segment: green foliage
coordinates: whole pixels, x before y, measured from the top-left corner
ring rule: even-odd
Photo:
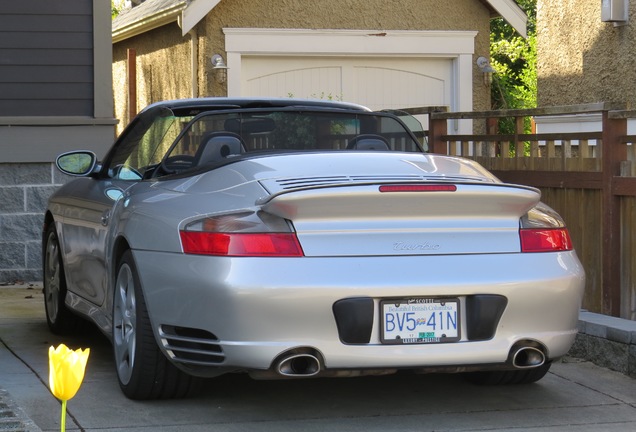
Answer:
[[[501,18],[493,19],[491,23],[490,48],[491,65],[495,71],[491,88],[491,109],[514,109],[535,108],[537,103],[537,68],[536,33],[536,0],[517,0],[518,5],[528,14],[527,40],[517,34],[514,29]],[[504,133],[514,133],[514,119],[501,119],[499,123],[499,130]],[[531,120],[527,119],[525,129],[529,132]]]
[[[111,0],[111,19],[113,19],[117,17],[121,11],[123,7],[123,2],[120,1],[116,2],[113,0]]]
[[[333,96],[335,95],[331,94],[333,93],[325,94],[325,92],[321,92],[319,96],[315,93],[314,93],[310,96],[310,98],[315,99],[327,100],[332,101],[343,101],[343,99],[342,94]]]
[[[537,0],[516,0],[516,2],[521,9],[525,12],[528,17],[527,30],[528,34],[536,34],[536,8]],[[515,29],[504,21],[502,17],[491,20],[491,33],[499,34],[503,38],[510,38],[519,36]]]
[[[307,97],[310,99],[317,99],[333,101],[344,101],[342,94],[338,95],[334,95],[331,93],[326,94],[323,90],[320,94],[313,93]],[[287,95],[288,98],[294,98],[295,96],[296,95],[292,92],[288,92]]]

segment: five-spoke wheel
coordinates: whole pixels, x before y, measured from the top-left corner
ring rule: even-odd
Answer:
[[[177,369],[161,352],[155,340],[136,266],[131,251],[126,251],[119,260],[114,290],[113,313],[113,335],[114,354],[119,384],[125,395],[132,399],[149,399],[182,397],[190,393],[195,383],[194,378]]]
[[[63,264],[61,256],[60,246],[54,223],[50,223],[45,235],[45,241],[43,263],[43,288],[45,303],[45,307],[47,322],[51,331],[56,334],[64,334],[69,333],[77,329],[80,318],[72,313],[64,304],[67,290]]]

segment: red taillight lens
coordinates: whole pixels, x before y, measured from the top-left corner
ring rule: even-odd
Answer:
[[[551,229],[538,228],[534,229],[520,229],[521,248],[522,252],[544,252],[567,251],[572,250],[573,248],[569,233],[566,228],[557,228]]]
[[[190,222],[180,230],[180,236],[184,253],[191,254],[222,256],[281,257],[299,257],[304,255],[297,237],[290,223],[281,218],[261,212],[245,211],[241,212],[205,217]]]
[[[197,254],[223,256],[281,257],[301,257],[303,253],[295,234],[289,233],[223,233],[188,231],[180,231],[184,252],[190,254]]]
[[[456,185],[448,184],[429,184],[431,185],[414,184],[410,185],[406,184],[407,185],[383,185],[379,187],[379,192],[454,192],[458,189]]]

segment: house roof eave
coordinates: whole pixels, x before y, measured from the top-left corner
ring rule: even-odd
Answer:
[[[191,0],[187,5],[182,14],[182,35],[185,36],[193,28],[211,11],[219,4],[221,0]]]
[[[484,3],[492,10],[499,15],[515,28],[519,34],[525,38],[527,37],[527,16],[514,0],[480,0]],[[191,0],[183,12],[182,34],[185,35],[201,20],[220,3],[221,0]]]
[[[158,10],[143,16],[139,19],[133,19],[118,26],[116,21],[113,22],[112,39],[113,44],[144,33],[159,27],[175,22],[179,22],[183,11],[187,6],[186,0],[173,3],[166,8]]]
[[[122,21],[118,18],[113,21],[112,42],[116,43],[129,38],[176,21],[181,26],[183,37],[189,32],[211,11],[219,4],[221,0],[161,0],[152,4],[163,6],[156,10],[143,10],[145,6],[151,4],[145,2],[135,8],[124,15]],[[507,21],[522,36],[527,38],[527,16],[514,0],[480,0],[495,14]]]
[[[514,0],[484,0],[492,9],[515,29],[522,37],[527,38],[527,23],[528,19],[526,14],[518,5]]]

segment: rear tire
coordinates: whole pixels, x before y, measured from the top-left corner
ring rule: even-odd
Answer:
[[[131,252],[126,250],[119,262],[115,287],[113,306],[113,340],[115,361],[120,388],[128,398],[140,400],[178,398],[186,396],[194,390],[195,378],[186,374],[170,363],[160,350],[155,340],[135,264]]]
[[[75,333],[78,329],[82,319],[70,311],[65,304],[65,299],[67,292],[67,288],[60,246],[54,222],[51,222],[45,234],[45,243],[43,251],[43,287],[44,301],[47,323],[52,333],[62,335]]]
[[[473,384],[482,385],[495,385],[530,384],[538,381],[546,375],[551,366],[551,362],[547,362],[542,365],[534,368],[514,370],[504,371],[488,371],[472,372],[464,374],[465,379]]]

